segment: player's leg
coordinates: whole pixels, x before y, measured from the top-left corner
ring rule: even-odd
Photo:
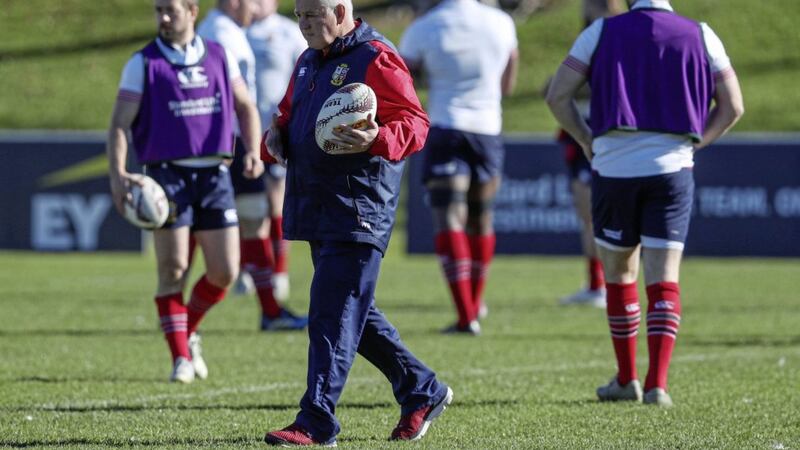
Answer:
[[[463,151],[470,162],[471,172],[471,182],[468,194],[468,209],[466,231],[470,245],[471,261],[470,281],[472,292],[473,308],[478,316],[485,317],[488,311],[483,294],[490,265],[494,255],[496,240],[493,225],[493,203],[501,183],[505,153],[503,141],[501,135],[490,135],[471,133],[464,133],[466,144]]]
[[[300,403],[301,410],[296,419],[296,423],[311,434],[316,442],[327,442],[332,441],[341,429],[335,415],[335,408],[356,355],[366,319],[372,305],[382,254],[378,249],[368,244],[341,242],[312,242],[311,247],[314,270],[310,294],[309,351],[307,389]]]
[[[597,394],[600,400],[642,400],[642,393],[636,368],[636,355],[638,328],[641,318],[638,294],[636,284],[639,267],[639,210],[635,180],[602,177],[596,176],[592,181],[592,208],[593,222],[598,254],[603,264],[607,286],[607,303],[606,308],[609,327],[618,367],[618,372],[608,385],[598,387]]]
[[[680,172],[658,177],[649,193],[649,200],[644,210],[645,220],[642,231],[642,238],[645,282],[647,287],[648,305],[647,314],[648,348],[650,360],[648,372],[645,382],[645,402],[665,406],[672,405],[671,399],[666,392],[668,371],[681,320],[681,304],[679,280],[679,273],[685,238],[688,233],[694,190],[694,184],[690,170],[684,170]]]
[[[583,255],[586,257],[588,283],[586,287],[571,295],[561,298],[559,304],[589,304],[599,307],[605,307],[605,281],[602,263],[597,254],[591,215],[591,199],[590,176],[586,170],[585,172],[589,178],[585,182],[580,178],[576,178],[571,181],[571,189],[574,207],[581,224],[580,236]]]
[[[236,192],[236,205],[240,222],[241,268],[251,276],[261,308],[260,329],[265,330],[293,329],[297,330],[305,328],[308,319],[303,316],[297,316],[281,306],[275,297],[272,281],[275,265],[273,246],[269,236],[270,231],[269,208],[267,193],[266,177],[262,176],[256,179],[247,179],[241,176],[240,159],[235,159],[231,169],[234,188]]]
[[[187,187],[187,182],[191,177],[191,170],[166,163],[145,167],[146,172],[161,185],[167,195],[170,206],[170,212],[166,223],[162,228],[154,231],[153,236],[157,267],[158,283],[155,300],[162,330],[171,352],[173,368],[170,380],[186,383],[193,381],[195,376],[187,341],[188,337],[188,312],[182,296],[188,274],[190,250],[190,228],[193,224],[194,216],[190,191]]]
[[[464,332],[471,334],[478,334],[480,330],[473,304],[470,278],[471,262],[469,243],[465,230],[467,218],[467,193],[470,185],[471,169],[461,153],[462,148],[466,143],[463,133],[457,131],[432,127],[425,146],[425,158],[424,178],[432,211],[435,240],[435,249],[454,302],[458,316],[458,322],[444,331]]]
[[[402,342],[396,329],[375,305],[374,301],[369,310],[357,352],[378,368],[390,382],[396,400],[401,407],[401,417],[390,438],[396,440],[413,440],[421,438],[426,432],[430,423],[451,403],[453,394],[450,388],[437,380],[435,373],[416,357]]]
[[[290,288],[288,270],[288,262],[290,243],[283,238],[282,220],[283,216],[283,204],[285,193],[285,168],[277,164],[272,164],[268,166],[267,183],[267,193],[270,210],[270,231],[269,235],[271,240],[275,257],[275,265],[272,277],[272,283],[275,298],[280,302],[288,302]]]
[[[462,331],[477,334],[480,330],[476,320],[477,316],[472,297],[471,274],[471,256],[468,238],[465,231],[467,215],[467,204],[466,200],[470,177],[464,175],[431,179],[426,184],[432,209],[435,239],[435,248],[457,312],[458,318],[456,324],[444,331]]]
[[[490,265],[494,257],[496,241],[493,225],[493,213],[492,204],[501,184],[501,176],[492,177],[488,182],[472,182],[468,194],[468,210],[466,231],[470,247],[471,261],[471,270],[470,277],[472,293],[473,308],[482,319],[489,312],[483,294]]]
[[[188,383],[194,380],[195,373],[190,362],[191,358],[188,345],[188,323],[187,308],[184,302],[182,290],[185,282],[185,275],[188,268],[189,226],[182,226],[174,229],[160,229],[153,232],[158,275],[158,285],[155,300],[162,330],[171,352],[173,368],[170,380],[184,383]]]

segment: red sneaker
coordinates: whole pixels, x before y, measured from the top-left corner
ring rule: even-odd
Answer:
[[[407,415],[401,417],[399,422],[391,434],[390,440],[407,440],[411,441],[420,439],[424,436],[432,421],[441,414],[452,401],[453,395],[453,390],[447,387],[447,393],[439,402],[419,409]]]
[[[327,447],[336,447],[337,444],[334,438],[327,442],[321,442],[314,440],[310,433],[298,425],[293,423],[284,429],[270,432],[266,434],[264,439],[266,443],[275,446],[289,447],[296,446],[313,446],[317,445]]]

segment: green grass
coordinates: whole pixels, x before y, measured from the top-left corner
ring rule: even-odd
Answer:
[[[150,0],[25,0],[16,0],[0,8],[0,116],[0,128],[103,129],[107,127],[122,67],[131,54],[147,42],[156,31]],[[753,2],[749,0],[676,0],[672,3],[679,13],[708,22],[724,42],[742,83],[747,113],[737,126],[736,131],[795,131],[800,120],[800,89],[796,88],[800,59],[800,29],[796,25],[797,0],[777,0]],[[541,86],[563,59],[580,27],[579,0],[561,0],[551,9],[518,23],[521,57],[519,82],[516,94],[505,101],[505,130],[512,132],[553,131],[555,124],[540,95]],[[410,15],[393,13],[388,15],[374,14],[365,17],[396,42],[410,19]],[[212,0],[201,0],[201,15],[213,5]],[[291,11],[292,1],[283,0],[282,11]],[[373,1],[355,1],[356,9]]]
[[[670,378],[675,408],[667,410],[633,404],[601,404],[594,400],[594,389],[614,373],[614,361],[603,312],[595,309],[557,307],[554,299],[580,286],[583,261],[566,257],[500,257],[493,266],[487,294],[490,310],[481,338],[439,335],[438,331],[455,316],[434,257],[404,256],[400,234],[384,263],[377,302],[401,332],[405,342],[455,390],[455,402],[415,448],[767,448],[800,448],[800,334],[796,291],[800,267],[797,260],[687,259],[683,272],[683,321]],[[254,298],[231,296],[211,312],[202,326],[210,379],[187,386],[168,384],[168,350],[159,332],[152,296],[154,265],[152,254],[42,254],[5,252],[0,259],[0,447],[262,448],[263,432],[291,423],[304,388],[307,342],[305,333],[261,333],[256,331],[258,311]],[[358,358],[337,411],[343,426],[338,445],[345,448],[411,448],[406,444],[385,442],[399,414],[387,382],[375,368]],[[305,310],[310,273],[306,244],[296,243],[292,254],[293,308]],[[644,331],[640,337],[640,373],[646,372]]]

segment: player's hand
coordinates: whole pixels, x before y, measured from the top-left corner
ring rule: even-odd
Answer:
[[[374,120],[372,114],[369,114],[363,122],[353,125],[339,125],[332,130],[334,138],[330,141],[344,149],[349,153],[358,153],[367,151],[378,136],[379,126]]]
[[[281,132],[278,123],[278,115],[273,113],[272,121],[266,136],[266,143],[267,151],[281,166],[286,167],[287,159],[283,148]]]
[[[132,197],[130,193],[130,187],[135,184],[140,186],[143,184],[139,175],[126,172],[111,172],[109,175],[112,200],[118,212],[124,215],[124,204],[132,202]]]
[[[249,179],[253,179],[257,178],[264,173],[264,165],[260,158],[258,154],[254,152],[249,152],[244,155],[243,164],[244,162],[244,169],[243,173],[244,177]]]

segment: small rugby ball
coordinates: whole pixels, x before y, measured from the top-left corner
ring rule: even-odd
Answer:
[[[159,228],[164,225],[167,219],[169,211],[169,206],[167,197],[162,187],[153,179],[145,175],[138,175],[137,177],[142,185],[132,183],[129,191],[131,196],[130,201],[126,201],[124,205],[124,217],[132,224],[140,228],[150,230]]]
[[[338,146],[330,140],[334,139],[333,131],[344,124],[357,129],[367,128],[367,116],[372,115],[373,120],[376,120],[377,100],[374,91],[364,83],[351,83],[340,88],[325,101],[316,119],[315,138],[318,145],[324,152],[333,155],[339,155],[360,152]]]

